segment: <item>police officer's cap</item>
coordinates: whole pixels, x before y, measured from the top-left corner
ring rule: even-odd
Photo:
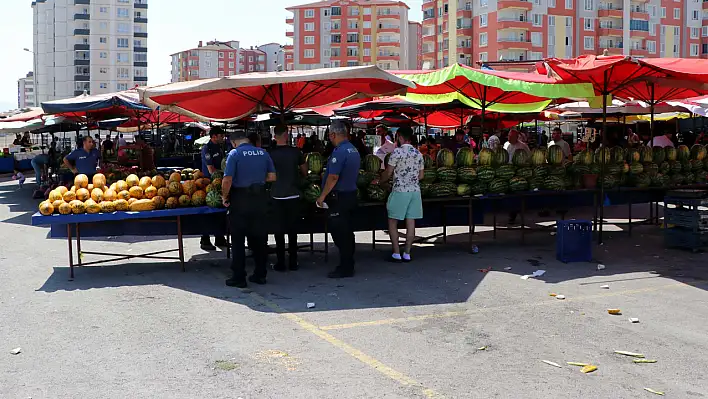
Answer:
[[[247,138],[248,136],[247,132],[244,130],[239,129],[239,130],[232,131],[229,136],[230,141],[242,140]]]
[[[209,133],[210,133],[210,137],[212,137],[218,135],[226,135],[226,133],[222,127],[218,126],[214,127],[212,127]]]

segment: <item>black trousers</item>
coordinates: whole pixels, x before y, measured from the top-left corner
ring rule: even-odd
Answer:
[[[285,265],[285,236],[287,233],[288,239],[288,249],[289,261],[291,265],[297,263],[297,254],[298,250],[297,239],[297,233],[298,225],[301,221],[301,202],[298,197],[293,199],[273,199],[271,203],[273,212],[275,231],[274,237],[276,242],[276,251],[278,264]]]
[[[339,251],[340,259],[337,269],[344,272],[349,272],[354,270],[355,239],[353,228],[353,213],[357,206],[356,192],[335,192],[328,197],[326,201],[329,207],[328,218],[328,226],[334,242]]]
[[[246,189],[232,188],[230,195],[230,223],[232,246],[232,270],[235,278],[246,278],[245,263],[245,239],[247,238],[255,263],[255,270],[253,274],[259,277],[265,277],[267,273],[267,225],[266,221],[268,204],[268,198],[264,186],[254,186]]]

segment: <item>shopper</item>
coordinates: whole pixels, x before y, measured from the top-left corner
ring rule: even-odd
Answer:
[[[302,152],[296,147],[289,146],[289,134],[285,125],[279,125],[274,128],[276,144],[270,151],[270,155],[273,161],[277,176],[277,180],[271,185],[271,193],[276,231],[274,235],[276,243],[277,262],[272,268],[277,271],[295,270],[299,268],[297,257],[298,248],[297,233],[298,224],[301,222],[300,195],[299,185],[301,178],[307,175],[308,169]],[[286,233],[288,237],[288,262],[286,267],[285,254],[285,237]]]
[[[268,235],[266,223],[268,197],[264,183],[276,181],[276,174],[272,159],[265,150],[255,147],[249,142],[245,131],[238,131],[231,134],[230,139],[234,148],[228,155],[222,183],[222,198],[224,205],[229,208],[230,223],[232,243],[232,277],[226,280],[226,285],[241,288],[247,287],[245,265],[245,242],[246,236],[253,254],[255,265],[255,270],[248,280],[257,284],[266,284],[267,241]]]
[[[487,141],[488,148],[493,151],[497,150],[501,145],[501,141],[499,137],[499,132],[494,132],[492,135]]]
[[[513,155],[516,150],[521,150],[525,151],[530,156],[530,151],[527,145],[521,141],[520,142],[519,135],[520,135],[518,130],[512,129],[509,133],[508,137],[508,141],[504,145],[504,149],[508,152],[509,156],[509,163],[513,163],[512,162]],[[508,224],[515,224],[518,211],[511,211],[509,213],[509,217]]]
[[[120,133],[118,138],[117,141],[117,148],[119,149],[123,147],[127,146],[127,142],[122,133]]]
[[[103,153],[103,157],[104,159],[110,156],[114,155],[114,144],[112,140],[111,141],[111,136],[112,135],[108,134],[102,144]]]
[[[563,153],[564,159],[569,160],[567,161],[572,161],[572,155],[571,150],[569,145],[563,138],[563,134],[562,130],[558,127],[557,127],[552,130],[552,140],[548,144],[549,148],[554,145],[559,145]]]
[[[655,136],[649,145],[652,147],[656,146],[659,147],[675,147],[675,146],[672,140],[672,136],[673,136],[672,132],[667,130],[668,131],[665,131],[663,135],[656,137]]]
[[[205,177],[211,178],[213,173],[220,169],[225,155],[223,147],[225,132],[221,127],[217,126],[212,128],[209,132],[210,140],[207,144],[202,147],[201,154],[201,160],[202,166],[201,170]],[[200,246],[202,250],[209,251],[215,251],[217,247],[225,247],[227,244],[224,236],[215,236],[215,244],[211,243],[210,235],[206,234],[201,236]]]
[[[376,128],[376,133],[380,138],[382,144],[374,149],[374,154],[381,159],[382,163],[382,170],[384,167],[384,161],[387,154],[392,153],[395,148],[395,145],[392,141],[389,136],[389,132],[387,127],[383,125],[378,125]]]
[[[42,176],[49,162],[49,157],[45,154],[40,154],[31,159],[31,165],[35,173],[35,178],[37,186],[41,186],[42,182]]]
[[[72,151],[63,160],[64,165],[68,168],[71,169],[74,174],[84,174],[88,176],[90,181],[99,166],[101,155],[99,151],[94,148],[94,139],[89,135],[82,138],[82,147]]]
[[[389,259],[394,262],[411,262],[411,249],[415,235],[415,219],[421,219],[423,214],[422,203],[419,181],[424,177],[424,163],[422,154],[412,146],[413,132],[410,127],[402,127],[397,130],[399,147],[395,149],[390,158],[389,163],[381,178],[382,181],[387,181],[393,176],[392,191],[387,202],[389,236],[391,237],[393,252]],[[406,244],[402,254],[399,247],[398,221],[405,221],[406,229]]]
[[[357,206],[356,185],[361,159],[357,150],[348,140],[348,127],[341,121],[333,121],[329,130],[329,138],[336,147],[328,161],[327,169],[323,177],[323,187],[321,195],[317,200],[317,205],[323,208],[326,201],[328,208],[328,223],[333,240],[339,251],[340,261],[336,269],[328,274],[328,278],[342,278],[354,276],[354,266],[355,238],[353,230],[353,213]]]

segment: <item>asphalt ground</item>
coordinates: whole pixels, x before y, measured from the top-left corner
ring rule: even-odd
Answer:
[[[485,231],[475,237],[481,251],[476,256],[466,253],[464,229],[451,229],[450,245],[425,245],[415,247],[413,264],[391,264],[382,260],[389,253],[386,244],[371,250],[371,233],[358,233],[357,277],[331,281],[324,276],[335,260],[325,263],[321,255],[301,254],[301,271],[269,274],[268,285],[241,290],[224,286],[223,281],[229,274],[224,252],[203,253],[197,237],[186,237],[187,273],[181,273],[177,262],[129,261],[78,268],[73,282],[68,279],[66,240],[47,239],[47,228],[29,226],[29,217],[37,208],[28,191],[16,192],[16,182],[0,182],[0,341],[0,398],[529,398],[565,397],[586,398],[637,398],[657,396],[643,388],[664,392],[667,398],[698,398],[708,396],[708,278],[706,254],[664,248],[661,229],[654,226],[636,227],[630,238],[623,224],[609,226],[604,246],[594,246],[594,262],[565,264],[555,260],[555,238],[548,231],[530,232],[522,245],[518,231],[500,231],[496,241]],[[149,252],[176,246],[175,237],[124,237],[107,240],[84,240],[84,249],[123,253]],[[631,357],[614,354],[615,349],[641,353],[656,364],[634,364]],[[599,370],[586,375],[568,361],[595,364]],[[608,218],[621,218],[627,208],[608,209]],[[547,271],[543,276],[521,279],[539,269]],[[620,308],[623,315],[608,315],[607,308]],[[637,206],[632,214],[641,216],[647,207]],[[584,217],[589,210],[580,210],[568,216]],[[543,359],[559,364],[561,369],[544,363]],[[564,301],[549,294],[565,295]],[[534,223],[550,220],[534,217]],[[21,354],[9,353],[19,346]]]

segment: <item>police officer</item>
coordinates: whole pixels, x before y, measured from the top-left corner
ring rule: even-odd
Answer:
[[[256,264],[254,272],[248,280],[257,284],[266,284],[267,240],[268,235],[266,219],[269,200],[265,186],[265,182],[273,182],[277,179],[272,159],[266,151],[250,144],[244,131],[239,131],[231,134],[230,140],[234,148],[228,155],[222,183],[222,198],[224,205],[229,208],[233,255],[232,262],[233,276],[226,281],[226,285],[241,288],[247,287],[245,265],[245,247],[244,242],[247,237]]]
[[[72,170],[73,174],[83,174],[87,175],[90,182],[98,167],[101,159],[100,151],[96,150],[93,138],[89,134],[81,139],[81,147],[74,150],[63,159],[64,166]]]
[[[223,145],[225,132],[222,128],[217,126],[212,128],[209,133],[210,135],[210,141],[202,147],[201,154],[201,159],[202,165],[201,169],[206,178],[211,178],[212,173],[221,168],[222,161],[225,157],[224,147]],[[200,245],[202,250],[209,251],[213,251],[217,248],[211,243],[209,235],[202,235]],[[226,242],[224,236],[215,236],[215,245],[219,247],[226,247]]]
[[[354,273],[354,263],[355,241],[352,222],[353,218],[353,213],[357,205],[356,190],[356,182],[360,165],[360,155],[357,150],[348,140],[348,128],[342,121],[334,121],[331,125],[329,131],[329,139],[335,147],[333,152],[328,161],[326,173],[323,177],[323,187],[321,195],[317,200],[318,206],[322,207],[325,201],[329,208],[328,219],[329,229],[335,244],[339,248],[340,262],[336,269],[328,274],[328,278],[339,278],[352,277]]]

